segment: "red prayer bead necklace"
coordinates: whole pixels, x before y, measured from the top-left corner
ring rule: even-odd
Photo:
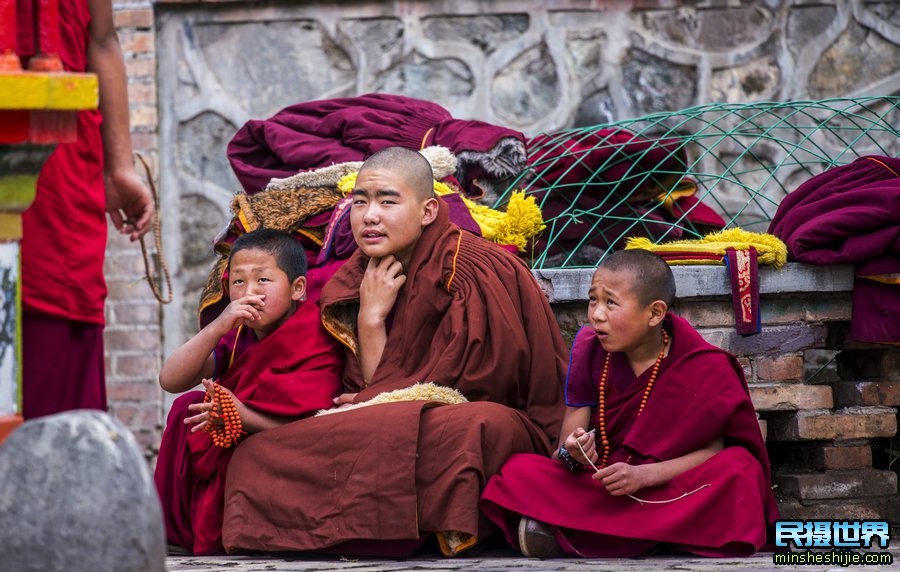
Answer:
[[[224,448],[228,448],[235,444],[243,433],[241,420],[231,395],[220,384],[213,384],[214,398],[208,391],[204,399],[204,403],[213,402],[213,409],[210,413],[210,418],[203,430],[210,434],[214,445]],[[223,420],[223,424],[214,424],[213,421],[219,418]],[[221,412],[217,411],[216,403]]]
[[[610,443],[607,436],[606,431],[605,398],[611,352],[607,352],[600,380],[599,388],[597,429],[602,447],[602,452],[600,468],[606,467],[610,451]],[[661,362],[664,357],[665,352],[669,342],[669,336],[665,329],[662,329],[663,339],[663,346],[658,355],[655,362],[641,401],[638,412],[638,416],[641,414],[647,402],[658,374]]]

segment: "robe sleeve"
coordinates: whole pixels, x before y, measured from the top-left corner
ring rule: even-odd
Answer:
[[[593,383],[590,366],[595,356],[600,349],[592,330],[589,326],[583,326],[575,336],[570,356],[568,371],[565,384],[565,393],[566,405],[570,407],[580,407],[589,406],[593,407],[597,405],[597,393]]]

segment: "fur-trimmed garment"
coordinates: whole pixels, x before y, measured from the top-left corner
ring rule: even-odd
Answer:
[[[484,532],[477,504],[485,481],[515,452],[549,453],[559,430],[563,408],[562,385],[568,353],[544,294],[525,265],[512,254],[449,223],[446,206],[441,203],[437,220],[425,229],[414,250],[405,282],[395,304],[392,323],[382,358],[369,385],[365,386],[358,359],[355,329],[360,283],[369,259],[358,250],[332,278],[321,297],[323,323],[347,348],[348,361],[344,376],[344,392],[358,392],[355,402],[364,402],[380,394],[427,381],[459,390],[470,402],[448,405],[427,401],[393,402],[305,420],[246,439],[233,458],[227,487],[224,541],[226,548],[270,551],[340,549],[351,541],[380,541],[357,552],[407,554],[432,531],[449,555],[473,545]]]

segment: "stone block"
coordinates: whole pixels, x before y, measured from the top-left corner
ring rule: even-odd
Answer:
[[[758,419],[758,422],[763,439],[764,442],[767,441],[768,433],[768,424],[766,420],[762,419]]]
[[[819,409],[829,409],[833,406],[831,386],[807,385],[794,383],[782,384],[784,383],[762,384],[753,383],[750,387],[750,396],[757,411],[773,411]]]
[[[883,471],[872,469],[859,469],[855,470],[836,470],[813,473],[796,473],[780,472],[775,478],[782,493],[803,500],[844,499],[894,495],[897,491],[897,474],[892,471]]]
[[[153,24],[153,12],[152,8],[139,8],[137,9],[118,9],[113,12],[114,23],[117,28],[152,28]]]
[[[690,300],[686,301],[680,300],[674,305],[673,312],[684,318],[695,328],[708,327],[734,327],[735,322],[731,302],[726,300]]]
[[[792,445],[794,457],[790,467],[815,470],[834,470],[872,468],[872,448],[866,441],[852,441],[848,442],[840,441],[841,442],[797,444]]]
[[[826,445],[817,448],[816,457],[817,469],[834,470],[871,467],[872,463],[872,451],[870,445]]]
[[[779,498],[778,503],[781,519],[816,520],[886,520],[893,523],[900,522],[900,498],[896,494],[891,496],[835,500],[803,501],[792,498]]]
[[[826,328],[821,325],[798,324],[784,326],[764,327],[759,334],[743,337],[731,331],[721,347],[728,350],[737,355],[745,355],[794,352],[821,346],[824,342],[826,337]]]
[[[791,354],[772,357],[757,357],[752,360],[755,364],[756,378],[760,381],[797,381],[803,379],[804,365],[803,355],[797,355]]]
[[[866,349],[864,350],[850,350],[842,351],[837,357],[837,370],[840,378],[854,380],[868,378],[883,378],[900,380],[900,349]]]
[[[142,329],[116,329],[108,328],[104,333],[104,340],[106,351],[110,352],[118,350],[128,351],[151,350],[158,350],[160,346],[160,335],[158,327]]]
[[[0,559],[4,570],[23,572],[58,570],[73,571],[163,572],[165,566],[166,545],[162,515],[154,484],[141,451],[129,431],[107,414],[94,411],[77,411],[28,421],[11,435],[0,450],[0,547]]]
[[[839,406],[900,406],[900,381],[865,381],[855,382],[846,381],[835,384],[835,397]]]
[[[800,411],[784,415],[772,420],[772,435],[774,439],[781,441],[824,440],[836,440],[859,439],[877,437],[893,437],[897,430],[897,418],[895,409],[882,407],[855,407],[832,411],[824,410]]]

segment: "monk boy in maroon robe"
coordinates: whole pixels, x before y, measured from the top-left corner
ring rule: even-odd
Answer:
[[[164,363],[160,373],[160,385],[172,394],[187,391],[201,382],[211,395],[217,383],[233,402],[243,430],[248,433],[262,432],[330,406],[339,392],[343,358],[339,347],[321,326],[318,308],[306,299],[306,257],[302,245],[289,234],[281,231],[263,229],[244,234],[233,243],[228,270],[229,294],[232,302],[218,317],[177,350]],[[235,448],[217,446],[206,428],[209,423],[223,424],[221,401],[204,401],[205,392],[191,392],[178,398],[173,404],[163,438],[154,477],[162,502],[168,542],[197,554],[223,552],[221,538],[226,470]]]
[[[562,445],[552,458],[535,455],[514,455],[488,484],[481,500],[484,513],[503,530],[509,542],[530,557],[548,557],[566,553],[586,557],[628,557],[644,554],[660,546],[707,556],[747,556],[766,544],[768,526],[778,517],[771,486],[769,461],[740,365],[732,355],[707,343],[684,319],[667,313],[675,299],[675,283],[671,270],[659,256],[639,249],[613,253],[603,261],[593,276],[588,305],[589,326],[582,328],[574,341],[566,384],[567,405],[560,438]]]
[[[227,550],[326,550],[342,554],[407,555],[434,536],[445,554],[453,556],[472,546],[492,529],[479,513],[478,503],[485,482],[513,452],[550,454],[562,417],[562,388],[567,352],[547,300],[526,265],[509,252],[450,223],[446,205],[434,198],[431,167],[419,153],[396,147],[376,152],[361,168],[352,195],[351,228],[359,249],[325,286],[320,301],[324,326],[346,346],[347,362],[339,404],[359,405],[388,392],[409,395],[405,400],[362,406],[308,419],[250,437],[237,451],[229,468],[223,538]],[[449,405],[414,393],[421,382],[454,388],[469,401]]]

